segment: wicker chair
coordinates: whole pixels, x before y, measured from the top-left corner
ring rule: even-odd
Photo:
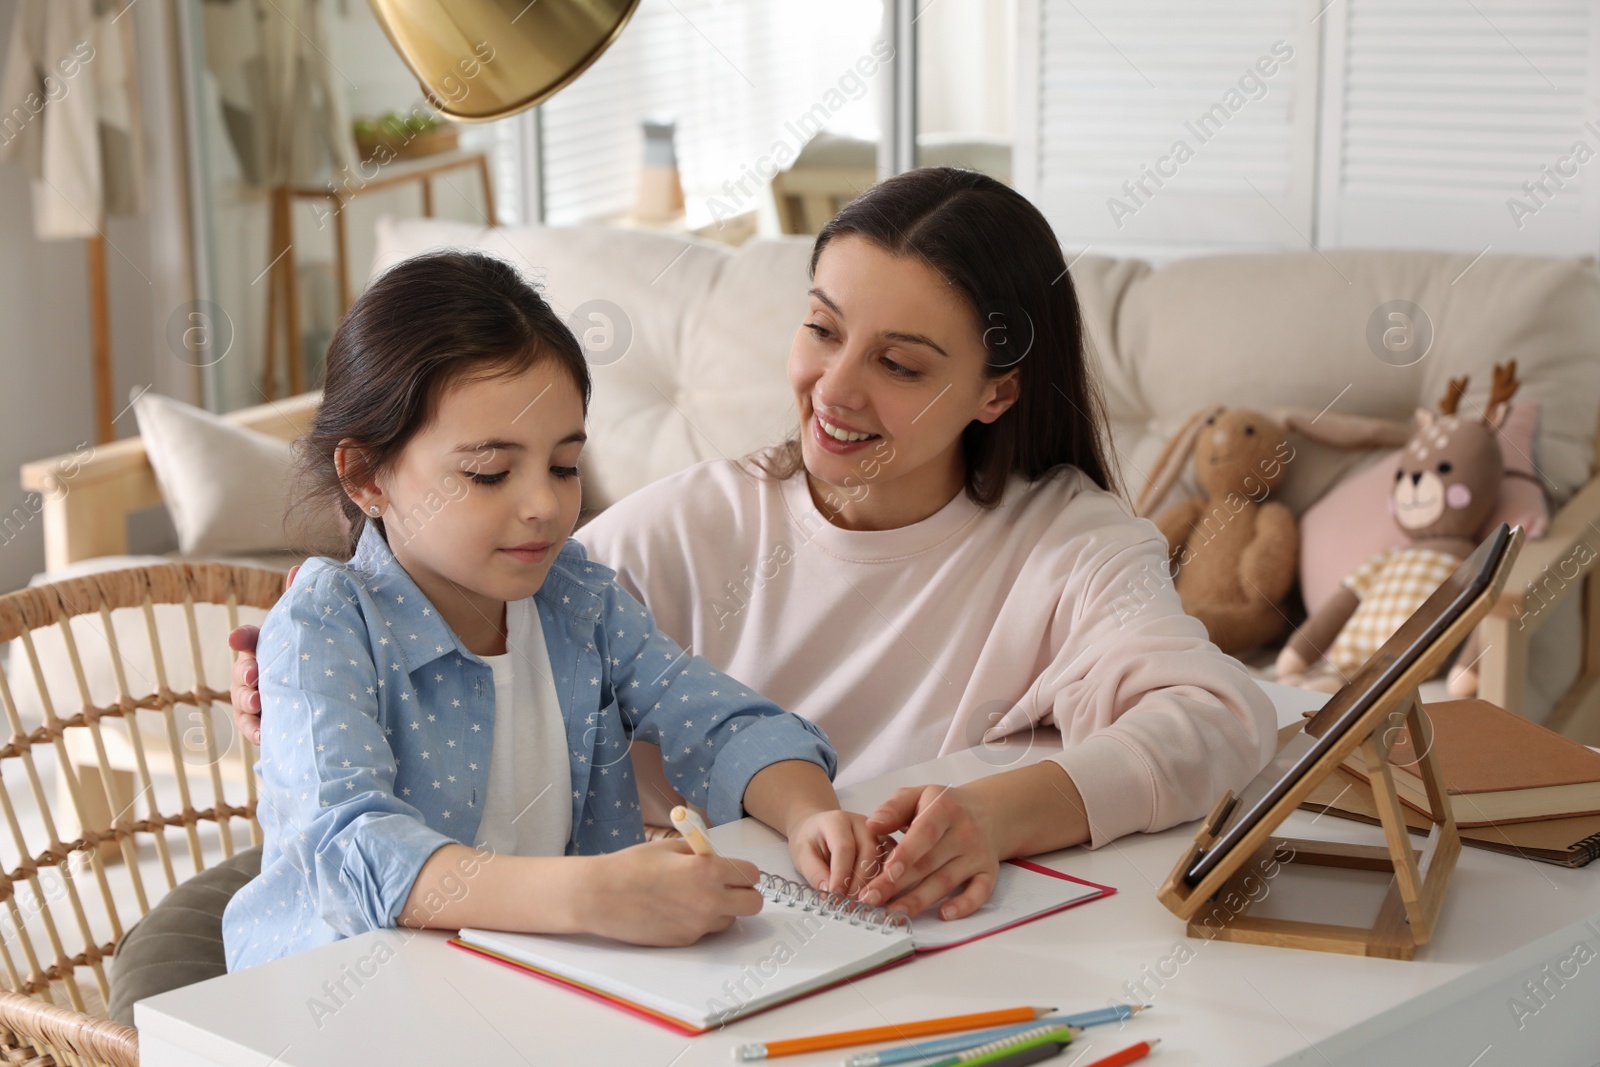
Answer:
[[[168,831],[180,830],[196,874],[208,865],[199,824],[214,823],[222,857],[235,854],[233,820],[243,820],[250,843],[259,843],[252,746],[240,736],[237,754],[220,753],[213,716],[229,704],[229,694],[207,687],[201,656],[202,642],[224,641],[226,631],[201,635],[195,604],[224,605],[228,627],[236,626],[240,606],[268,609],[283,591],[283,574],[259,568],[203,563],[175,563],[109,572],[31,588],[0,597],[0,642],[16,641],[43,702],[43,722],[29,730],[18,711],[10,679],[0,665],[0,697],[12,736],[0,751],[0,810],[7,827],[0,831],[0,983],[0,1063],[135,1066],[138,1062],[137,1031],[96,1015],[110,997],[105,962],[125,933],[119,904],[147,915],[151,902],[139,864],[139,844],[152,844],[167,891],[177,886]],[[39,763],[53,760],[78,825],[93,826],[87,790],[101,790],[113,816],[109,829],[88,831],[62,842]],[[48,632],[64,645],[81,702],[74,714],[62,716],[50,700],[35,639]],[[111,617],[119,608],[141,613],[153,679],[129,669]],[[127,776],[109,765],[101,721],[126,718],[135,760],[137,793],[121,796]],[[80,652],[86,632],[100,638],[85,654],[109,657],[118,693],[105,707],[94,705]],[[66,734],[85,730],[99,759],[99,773],[76,776],[67,757]],[[185,620],[188,647],[163,650],[155,606],[172,604]],[[226,776],[245,792],[242,804],[225,802],[221,759],[239,759],[243,771]],[[157,788],[176,796],[174,813],[160,811]],[[209,782],[213,803],[197,809],[198,787]],[[164,734],[166,752],[147,753],[147,742]],[[175,692],[168,682],[188,678],[191,688]],[[142,696],[130,691],[128,674],[136,677]]]

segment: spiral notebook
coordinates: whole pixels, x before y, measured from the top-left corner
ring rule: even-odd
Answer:
[[[819,892],[795,878],[785,844],[742,852],[764,870],[757,887],[767,901],[761,912],[683,948],[640,948],[589,935],[553,936],[464,929],[451,945],[554,981],[681,1032],[695,1034],[912,958],[915,954],[961,944],[1114,892],[1110,887],[1093,884],[1026,862],[1003,863],[994,895],[982,909],[964,919],[944,922],[931,909],[913,923],[900,914]]]

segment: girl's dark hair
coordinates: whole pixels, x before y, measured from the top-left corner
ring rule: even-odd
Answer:
[[[476,252],[440,251],[404,260],[371,284],[355,302],[333,336],[327,356],[323,396],[309,430],[298,442],[303,507],[314,513],[337,507],[347,521],[347,554],[353,552],[366,522],[371,521],[347,494],[345,484],[358,485],[393,465],[408,442],[428,425],[446,388],[466,380],[516,376],[546,359],[556,359],[577,386],[587,412],[591,386],[587,364],[577,339],[532,285],[509,262]],[[347,460],[346,479],[341,481],[333,460],[336,447],[346,439],[360,446]]]
[[[991,424],[971,422],[961,434],[968,496],[986,508],[999,503],[1012,471],[1033,482],[1064,463],[1079,467],[1101,488],[1118,493],[1107,455],[1109,436],[1103,403],[1086,361],[1080,309],[1059,243],[1042,214],[1022,194],[981,173],[942,166],[910,170],[877,184],[844,207],[818,234],[809,264],[812,277],[824,248],[846,234],[864,238],[892,255],[913,257],[929,266],[966,297],[987,351],[986,376],[999,377],[1015,367],[1020,376],[1017,402]],[[753,458],[769,475],[782,478],[796,474],[802,463],[797,439]]]

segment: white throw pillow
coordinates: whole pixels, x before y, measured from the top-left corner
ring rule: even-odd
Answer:
[[[182,555],[212,557],[299,549],[318,554],[337,554],[343,539],[337,514],[298,514],[288,528],[285,521],[294,483],[294,460],[291,443],[239,425],[199,408],[147,391],[135,401],[134,408],[146,451],[175,526]]]

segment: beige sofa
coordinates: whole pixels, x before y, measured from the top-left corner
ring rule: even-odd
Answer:
[[[1114,446],[1128,493],[1135,494],[1166,438],[1199,406],[1218,402],[1271,409],[1287,405],[1402,418],[1442,396],[1448,378],[1470,372],[1482,393],[1493,362],[1516,357],[1525,397],[1542,404],[1538,457],[1559,509],[1545,538],[1526,544],[1501,602],[1485,627],[1488,649],[1480,663],[1481,695],[1581,736],[1600,722],[1600,589],[1569,565],[1584,545],[1600,545],[1597,415],[1600,411],[1600,276],[1592,262],[1381,251],[1311,252],[1199,258],[1156,267],[1142,261],[1083,256],[1072,266],[1110,410]],[[619,229],[526,227],[495,230],[417,218],[380,222],[375,272],[408,255],[439,246],[479,247],[519,263],[579,329],[612,330],[613,348],[598,362],[585,479],[586,506],[599,507],[665,475],[707,458],[740,456],[787,433],[793,421],[784,362],[804,310],[809,238],[757,240],[736,249],[672,235]],[[70,492],[48,501],[43,519],[52,571],[88,557],[126,552],[125,516],[161,499],[138,440],[103,448],[75,474]],[[1375,308],[1400,298],[1426,308],[1437,336],[1427,357],[1398,369],[1375,356],[1364,339]],[[1376,454],[1339,453],[1296,439],[1298,455],[1283,497],[1297,513]],[[231,419],[287,438],[316,402],[310,396],[232,414]],[[41,492],[56,460],[24,466],[23,486]],[[1531,590],[1542,598],[1539,613],[1524,610]],[[1264,656],[1252,668],[1270,677]],[[1438,681],[1424,698],[1443,697]]]

